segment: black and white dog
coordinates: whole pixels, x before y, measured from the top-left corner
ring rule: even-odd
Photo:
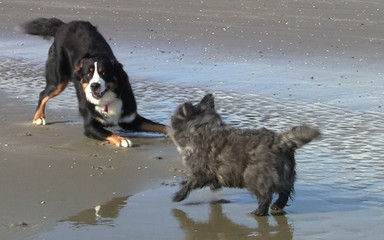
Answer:
[[[49,37],[54,37],[53,43],[49,50],[46,66],[46,87],[40,94],[39,100],[33,123],[37,125],[45,125],[45,107],[48,100],[60,94],[66,87],[70,80],[74,82],[79,104],[79,110],[84,119],[85,136],[108,141],[118,146],[127,147],[132,146],[132,142],[104,128],[116,125],[128,130],[157,132],[166,134],[165,126],[151,121],[137,114],[137,107],[134,95],[128,77],[122,66],[117,60],[105,39],[91,23],[84,21],[75,21],[67,23],[55,18],[40,18],[26,23],[22,26],[27,34]]]

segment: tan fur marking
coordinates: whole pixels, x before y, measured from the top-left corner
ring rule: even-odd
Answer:
[[[157,124],[144,123],[140,125],[140,129],[144,131],[155,132],[162,133],[166,135],[167,135],[167,133],[166,126],[161,125]]]
[[[82,83],[83,90],[85,90],[89,84],[90,83]]]
[[[45,117],[45,106],[47,102],[50,98],[49,96],[48,96],[44,98],[41,103],[39,107],[36,111],[35,115],[33,119],[33,122],[37,121],[39,119],[44,119]]]
[[[82,69],[85,59],[81,59],[83,60],[80,60],[79,64],[74,68],[74,72],[80,72]]]
[[[106,84],[107,89],[111,90],[112,91],[116,89],[117,86],[118,85],[112,82],[110,82]]]
[[[120,136],[116,134],[112,134],[112,135],[106,138],[106,140],[113,144],[115,144],[117,146],[121,146],[121,142],[127,139],[124,139],[126,138],[120,137]]]
[[[62,82],[64,83],[60,83],[57,87],[57,90],[53,92],[48,96],[51,98],[52,98],[58,95],[67,87],[68,83],[69,82]]]
[[[45,108],[48,101],[49,100],[54,97],[58,95],[65,89],[68,84],[68,82],[63,82],[58,85],[56,90],[44,98],[43,98],[39,107],[36,111],[33,121],[35,122],[36,121],[39,119],[44,119],[45,117]]]

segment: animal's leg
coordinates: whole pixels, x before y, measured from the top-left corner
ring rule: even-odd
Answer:
[[[106,140],[115,145],[121,147],[132,147],[133,145],[132,141],[127,138],[122,137],[116,134],[112,134],[112,135],[106,138]]]
[[[119,123],[119,126],[123,128],[123,129],[137,131],[156,132],[160,133],[167,134],[166,127],[165,125],[159,124],[147,119],[143,117],[138,114],[136,114],[134,119],[123,119],[123,121]]]
[[[191,192],[193,183],[190,181],[189,181],[184,185],[183,185],[179,191],[173,196],[173,201],[175,202],[179,202],[185,199],[189,194]]]
[[[84,114],[84,112],[88,110],[83,109],[79,111],[83,111],[84,121],[84,125],[85,131],[84,133],[86,136],[101,140],[106,140],[115,145],[121,147],[131,147],[133,146],[132,142],[128,139],[120,136],[104,128],[102,124],[97,121],[93,119],[90,119],[89,114]]]
[[[275,215],[280,215],[284,214],[284,208],[287,204],[289,198],[294,190],[294,184],[296,177],[295,165],[295,161],[293,153],[292,152],[290,156],[287,160],[287,165],[284,165],[284,176],[287,176],[284,180],[286,186],[278,190],[279,196],[279,197],[272,206],[271,209],[271,213]]]
[[[38,105],[33,120],[33,124],[40,125],[46,125],[45,114],[45,108],[48,101],[52,98],[58,95],[65,89],[68,84],[68,76],[61,75],[57,62],[58,60],[55,46],[54,44],[49,48],[48,58],[46,64],[46,69],[45,73],[46,83],[45,89],[40,93],[39,98]]]
[[[40,125],[44,125],[46,124],[45,115],[45,108],[48,101],[49,100],[54,97],[60,94],[66,87],[68,83],[69,82],[62,82],[57,85],[53,85],[48,83],[47,84],[44,90],[40,93],[39,100],[35,115],[33,119],[33,124]]]
[[[259,203],[259,205],[257,209],[252,212],[252,214],[254,214],[258,216],[263,216],[268,215],[268,210],[272,200],[272,194],[268,194],[270,195],[262,196],[257,196]]]
[[[173,199],[174,202],[179,202],[183,200],[188,196],[191,191],[198,188],[202,188],[207,185],[207,182],[205,181],[201,181],[202,179],[199,180],[198,178],[192,176],[181,188],[174,196]]]
[[[253,194],[257,197],[259,204],[259,208],[255,210],[251,213],[259,216],[263,216],[268,214],[269,207],[271,203],[272,199],[273,191],[272,191],[274,184],[274,174],[272,170],[262,164],[252,164],[245,169],[244,174],[244,180],[246,188]],[[263,163],[261,160],[259,163]]]
[[[284,208],[287,204],[290,194],[291,193],[284,192],[279,194],[279,198],[276,201],[272,206],[271,208],[272,212],[271,213],[275,215],[279,215],[284,214]]]
[[[212,191],[216,191],[222,188],[222,186],[218,181],[214,181],[210,184],[210,188]]]

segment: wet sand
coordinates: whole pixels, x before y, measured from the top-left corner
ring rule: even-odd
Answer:
[[[289,2],[215,1],[181,2],[168,0],[160,1],[74,1],[56,2],[41,0],[36,2],[24,1],[0,2],[0,103],[0,239],[200,239],[380,239],[384,232],[378,223],[383,222],[384,191],[382,122],[383,116],[383,44],[381,12],[384,4],[373,1],[331,1],[316,3],[301,1]],[[37,97],[44,85],[44,64],[50,42],[14,31],[16,25],[29,19],[52,16],[68,21],[75,19],[89,20],[98,26],[129,74],[138,101],[140,113],[165,124],[176,105],[186,100],[198,101],[205,92],[214,92],[218,109],[226,122],[242,127],[268,127],[279,131],[300,123],[308,123],[322,128],[324,138],[298,151],[297,160],[299,177],[294,201],[290,201],[286,216],[258,218],[245,214],[256,208],[257,202],[246,190],[228,190],[212,193],[208,190],[195,191],[184,203],[171,203],[171,197],[183,172],[180,157],[170,140],[157,135],[126,134],[140,147],[124,149],[84,137],[72,87],[48,104],[47,115],[48,126],[40,127],[30,125]]]
[[[137,147],[127,149],[119,148],[109,144],[87,138],[83,134],[82,124],[68,124],[67,120],[73,119],[73,113],[60,112],[52,116],[49,125],[42,127],[33,127],[30,121],[34,108],[29,106],[25,107],[20,101],[12,101],[2,95],[0,111],[1,120],[0,124],[1,132],[0,145],[1,165],[0,184],[1,188],[0,209],[0,231],[1,239],[24,239],[29,236],[36,234],[57,222],[92,206],[104,204],[114,198],[132,195],[146,189],[161,185],[161,182],[179,174],[178,170],[182,167],[174,147],[168,138],[131,138]],[[27,226],[18,226],[23,222]]]

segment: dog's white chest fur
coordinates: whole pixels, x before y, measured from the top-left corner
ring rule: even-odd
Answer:
[[[103,119],[99,119],[103,124],[116,125],[117,125],[120,120],[122,108],[122,102],[121,100],[116,98],[115,100],[108,103],[95,106],[95,110],[100,113],[103,117]]]

